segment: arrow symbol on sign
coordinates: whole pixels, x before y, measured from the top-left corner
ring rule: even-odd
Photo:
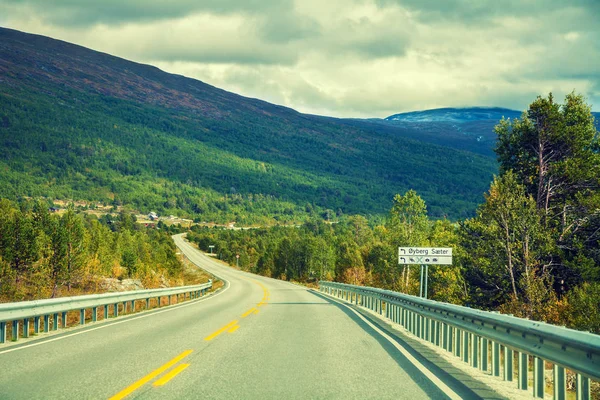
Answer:
[[[403,264],[404,263],[405,264],[406,263],[406,259],[404,257],[400,257],[400,261],[401,259]]]

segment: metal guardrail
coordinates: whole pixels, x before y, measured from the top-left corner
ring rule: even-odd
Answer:
[[[319,282],[320,291],[366,308],[385,316],[403,327],[416,336],[452,353],[476,368],[500,378],[502,368],[504,381],[514,381],[515,373],[519,389],[528,390],[529,365],[533,365],[533,397],[543,398],[546,384],[545,373],[545,362],[553,363],[554,383],[554,399],[566,399],[566,369],[577,374],[577,399],[590,399],[590,380],[600,381],[600,336],[540,322],[430,300],[381,289],[330,282]],[[514,369],[515,352],[517,360],[517,370]]]
[[[197,285],[168,288],[140,290],[49,299],[0,304],[0,343],[6,342],[7,323],[12,322],[12,340],[16,341],[19,337],[20,324],[22,320],[23,337],[29,337],[31,329],[30,323],[33,318],[33,333],[37,335],[40,331],[40,322],[43,317],[43,331],[57,330],[59,325],[59,314],[62,328],[67,327],[67,312],[75,310],[80,310],[79,321],[81,325],[85,324],[85,309],[92,309],[92,321],[96,322],[98,318],[97,307],[104,307],[103,319],[109,318],[109,306],[112,305],[113,317],[119,316],[119,304],[123,304],[123,313],[127,312],[127,305],[130,304],[130,312],[135,312],[135,300],[146,300],[145,308],[150,309],[150,299],[156,298],[158,307],[161,303],[161,298],[167,297],[169,306],[174,295],[178,301],[181,294],[184,299],[193,299],[203,296],[208,289],[212,288],[212,279],[208,283]]]

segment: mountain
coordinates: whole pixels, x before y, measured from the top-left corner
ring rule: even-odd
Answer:
[[[494,128],[502,118],[521,118],[522,112],[498,107],[471,107],[467,108],[443,108],[395,114],[383,119],[360,119],[346,120],[342,122],[352,126],[379,133],[384,132],[406,139],[419,141],[471,152],[495,159],[494,147],[496,142],[496,136]],[[593,112],[597,129],[600,130],[600,113]]]
[[[457,218],[472,215],[497,168],[494,157],[427,137],[414,135],[415,130],[399,127],[388,121],[378,122],[348,120],[302,114],[291,109],[228,92],[199,81],[50,38],[0,28],[0,197],[42,196],[127,204],[144,211],[175,212],[203,220],[234,220],[241,222],[272,218],[285,220],[301,213],[327,209],[345,213],[384,213],[388,211],[394,194],[414,189],[427,201],[431,216]]]
[[[493,150],[496,140],[494,128],[503,117],[513,119],[521,117],[521,112],[504,108],[492,107],[470,107],[468,108],[444,108],[395,114],[384,119],[385,123],[401,128],[406,132],[405,137],[470,151],[495,158]]]
[[[504,118],[508,118],[513,119],[521,117],[521,112],[504,108],[490,107],[471,107],[469,108],[442,108],[429,110],[408,112],[393,115],[384,119],[387,121],[396,121],[422,123],[425,122],[438,122],[461,123],[477,121],[498,121]]]

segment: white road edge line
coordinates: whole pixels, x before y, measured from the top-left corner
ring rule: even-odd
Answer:
[[[195,305],[204,301],[212,299],[228,290],[231,286],[228,281],[220,277],[218,278],[228,283],[225,288],[217,293],[190,303],[185,303],[180,305],[170,306],[162,310],[119,321],[112,322],[112,323],[76,332],[55,338],[33,343],[18,347],[6,349],[7,350],[0,350],[0,355],[3,354],[21,350],[28,348],[45,344],[90,332],[137,320],[139,319],[153,316],[167,312],[190,306]],[[41,336],[40,339],[44,339]]]
[[[453,400],[461,400],[462,398],[428,369],[405,349],[401,346],[386,333],[372,323],[356,310],[335,298],[318,291],[319,294],[324,294],[330,299],[352,311],[354,313],[368,325],[377,332],[389,342],[405,357],[424,375],[435,385]]]

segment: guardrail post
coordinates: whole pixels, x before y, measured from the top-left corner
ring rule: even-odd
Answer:
[[[488,355],[488,339],[484,337],[482,338],[481,339],[481,370],[485,372],[489,371],[488,370],[488,362],[489,364]]]
[[[589,378],[586,377],[579,374],[577,374],[577,382],[576,386],[577,396],[577,400],[590,400],[591,398],[590,386],[590,382]]]
[[[97,322],[97,307],[93,307],[92,310],[92,322]]]
[[[435,342],[434,344],[439,347],[441,342],[441,337],[442,333],[441,328],[442,325],[440,321],[435,321],[435,333],[436,331],[435,338]]]
[[[30,326],[30,322],[29,318],[25,318],[23,321],[23,337],[28,339],[29,335]]]
[[[80,325],[84,325],[85,323],[85,309],[80,309]]]
[[[121,304],[123,304],[123,314],[127,314],[127,302],[125,301]]]
[[[442,323],[442,338],[441,347],[446,350],[448,350],[448,341],[449,329],[449,325],[445,323]]]
[[[44,315],[44,331],[45,333],[49,332],[49,324],[50,316],[48,315]]]
[[[454,345],[455,329],[454,327],[449,325],[448,333],[448,337],[447,342],[448,340],[447,346],[448,344],[447,350],[448,352],[453,353],[454,349]]]
[[[113,306],[113,317],[118,317],[119,313],[118,307],[118,303],[115,303]]]
[[[135,311],[135,300],[131,300],[131,312],[134,313]]]
[[[507,381],[513,381],[514,371],[514,351],[511,349],[503,345],[504,349],[504,380]]]
[[[53,325],[52,330],[56,331],[57,329],[58,331],[58,321],[59,315],[58,313],[54,313],[53,316]]]
[[[534,357],[533,370],[533,387],[534,397],[540,398],[544,398],[545,386],[545,371],[544,360],[538,357]]]
[[[492,375],[497,377],[500,376],[500,344],[497,342],[493,341],[492,344]]]
[[[5,343],[6,341],[6,332],[7,334],[6,322],[0,322],[0,343]]]
[[[13,341],[17,341],[18,340],[19,328],[19,321],[17,320],[13,321],[12,322],[12,339]]]
[[[529,358],[527,353],[519,352],[518,355],[518,388],[522,390],[528,390],[528,358]]]
[[[478,335],[471,334],[471,365],[475,368],[479,368],[479,355],[480,343],[480,339]]]
[[[462,358],[463,362],[468,363],[469,361],[469,338],[470,334],[466,331],[463,330],[461,333],[462,335],[462,344],[461,348],[462,352]]]
[[[150,298],[146,298],[146,310],[149,310],[150,308]]]
[[[459,357],[460,359],[461,353],[461,344],[462,333],[460,329],[456,328],[455,331],[454,351],[455,356]]]
[[[428,341],[432,343],[435,343],[435,322],[433,319],[429,319],[429,324],[428,330],[429,328],[429,339]]]
[[[62,312],[62,318],[61,320],[62,324],[62,328],[66,328],[67,326],[67,312]]]
[[[554,400],[566,400],[566,377],[565,370],[562,366],[554,365]]]
[[[35,317],[34,318],[34,334],[38,334],[40,329],[40,318],[41,317],[37,316]]]
[[[105,320],[109,318],[109,305],[107,304],[108,305],[104,305],[104,312],[103,317]]]
[[[157,303],[157,308],[160,308],[161,304],[161,298],[159,295],[157,298],[158,305]]]

